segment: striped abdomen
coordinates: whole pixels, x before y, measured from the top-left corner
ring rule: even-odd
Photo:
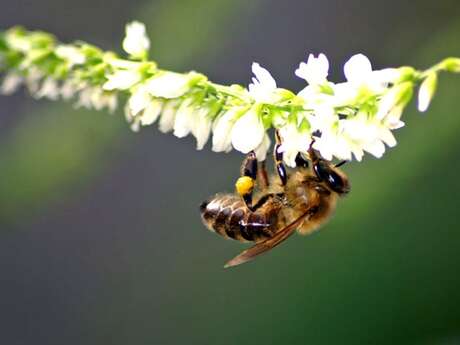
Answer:
[[[253,241],[257,242],[272,237],[276,231],[280,206],[273,201],[269,200],[254,212],[250,211],[239,196],[228,194],[226,195],[218,195],[211,200],[203,202],[200,208],[202,218],[205,225],[211,230],[225,237],[244,242],[249,241]]]

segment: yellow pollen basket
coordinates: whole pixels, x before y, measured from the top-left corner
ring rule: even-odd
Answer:
[[[241,195],[245,195],[253,191],[254,185],[254,180],[251,178],[247,176],[242,176],[236,181],[235,186],[238,194]]]

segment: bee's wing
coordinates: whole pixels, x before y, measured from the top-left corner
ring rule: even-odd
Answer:
[[[273,237],[261,242],[246,250],[225,264],[225,268],[236,266],[250,261],[260,254],[262,254],[278,245],[292,235],[297,227],[301,224],[308,215],[312,213],[310,209],[305,212],[299,217],[291,223],[277,232],[275,234]]]

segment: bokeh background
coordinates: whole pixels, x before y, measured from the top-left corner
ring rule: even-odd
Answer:
[[[91,344],[132,345],[205,344],[460,344],[460,229],[459,225],[460,179],[460,145],[459,76],[443,75],[433,104],[427,114],[418,115],[412,102],[405,115],[407,126],[396,133],[400,144],[378,161],[370,157],[345,167],[353,184],[353,192],[340,204],[335,217],[323,230],[308,238],[294,237],[268,255],[233,270],[223,270],[223,263],[243,249],[241,244],[224,240],[202,227],[197,209],[201,201],[215,192],[232,189],[242,157],[238,153],[216,154],[209,150],[195,151],[193,139],[179,140],[152,127],[135,134],[129,130],[120,111],[113,115],[75,109],[69,104],[33,100],[23,92],[0,100],[0,345]],[[449,55],[460,56],[460,2],[456,0],[383,0],[283,0],[155,0],[135,1],[113,0],[0,0],[0,28],[19,24],[56,33],[63,41],[82,39],[119,52],[125,23],[135,18],[147,24],[152,41],[152,55],[163,67],[181,71],[196,69],[219,83],[249,83],[251,62],[257,61],[268,68],[283,87],[299,90],[303,85],[292,73],[309,52],[325,52],[332,62],[332,80],[343,80],[341,66],[353,53],[362,52],[370,56],[376,68],[409,64],[423,69]]]

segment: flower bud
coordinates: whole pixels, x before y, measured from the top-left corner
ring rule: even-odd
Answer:
[[[428,76],[422,83],[419,90],[418,97],[418,110],[421,112],[425,112],[428,108],[434,94],[436,90],[437,84],[437,76],[436,72],[431,72]]]
[[[147,58],[148,51],[150,47],[150,41],[146,33],[145,24],[135,21],[126,25],[125,33],[126,31],[125,37],[122,44],[124,50],[134,58],[143,59]]]

